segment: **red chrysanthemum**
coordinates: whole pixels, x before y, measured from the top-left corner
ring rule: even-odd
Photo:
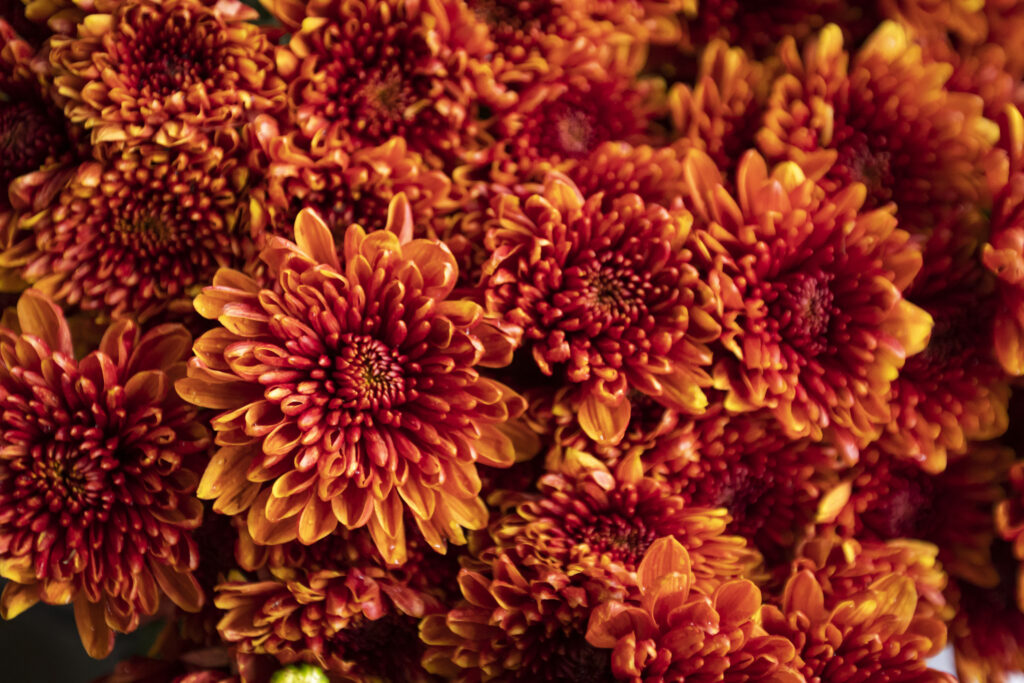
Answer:
[[[422,646],[417,636],[418,619],[442,607],[438,599],[387,568],[364,530],[348,533],[338,533],[309,546],[294,544],[270,548],[255,580],[230,580],[216,587],[215,605],[226,612],[217,627],[226,642],[236,644],[240,653],[275,656],[281,663],[308,662],[324,667],[330,674],[352,681],[394,680],[427,681],[426,672],[417,672]],[[259,553],[249,545],[249,560]]]
[[[832,439],[852,461],[859,447],[867,445],[891,418],[886,395],[905,359],[925,347],[932,323],[927,313],[901,296],[922,265],[920,251],[887,210],[862,211],[865,187],[855,183],[829,196],[793,163],[783,163],[770,172],[757,152],[747,152],[737,168],[734,192],[730,192],[711,159],[694,149],[686,158],[688,180],[685,201],[695,216],[695,237],[706,260],[707,278],[719,298],[723,331],[719,342],[724,348],[714,368],[714,387],[726,393],[723,405],[732,412],[769,409],[791,438]]]
[[[1008,449],[992,444],[973,444],[966,452],[950,456],[946,468],[939,474],[928,474],[915,462],[875,447],[865,450],[859,463],[844,476],[845,482],[830,494],[820,516],[820,522],[836,526],[843,535],[863,540],[920,539],[934,543],[939,549],[938,559],[951,577],[967,580],[982,586],[991,586],[997,580],[987,551],[996,531],[992,516],[995,506],[1005,497],[1003,487],[1013,456]]]
[[[116,152],[108,162],[83,162],[50,208],[36,215],[24,215],[20,221],[19,241],[1,255],[0,266],[17,269],[20,275],[57,300],[114,317],[133,315],[143,320],[169,307],[180,313],[190,310],[190,301],[202,285],[209,282],[217,268],[227,266],[242,257],[239,200],[249,174],[232,155],[237,142],[233,135],[225,135],[216,141],[220,145],[195,154],[148,145]]]
[[[394,136],[404,137],[414,151],[423,153],[433,168],[480,147],[485,126],[476,111],[481,105],[493,108],[508,103],[508,94],[498,85],[486,60],[492,49],[483,26],[453,0],[432,0],[410,3],[399,0],[269,0],[265,3],[292,33],[286,48],[278,49],[277,69],[288,85],[288,104],[292,126],[324,151],[339,147],[347,152],[362,147],[381,145]]]
[[[635,683],[692,680],[713,680],[725,683],[742,683],[750,681],[770,681],[774,683],[797,683],[803,679],[793,670],[794,647],[786,638],[767,636],[757,621],[762,597],[754,584],[745,580],[724,581],[711,595],[693,594],[690,590],[694,580],[686,548],[673,538],[656,540],[639,565],[638,576],[641,598],[634,602],[608,601],[591,614],[586,636],[588,642],[595,647],[611,649],[612,670],[616,679]]]
[[[200,314],[223,325],[197,339],[188,379],[177,383],[181,394],[200,406],[224,411],[212,421],[222,446],[205,472],[198,495],[215,500],[214,510],[233,516],[248,511],[249,531],[259,543],[316,542],[341,526],[369,529],[387,561],[400,563],[406,554],[403,510],[409,509],[430,545],[442,552],[447,540],[464,543],[463,528],[482,528],[487,520],[475,464],[507,466],[514,460],[513,445],[501,425],[522,408],[521,400],[503,385],[480,376],[478,367],[508,364],[511,344],[484,317],[480,305],[448,298],[458,275],[452,254],[437,241],[408,240],[414,226],[408,203],[401,194],[392,202],[387,228],[367,235],[359,226],[348,227],[340,255],[328,227],[311,211],[300,212],[295,229],[297,244],[273,236],[261,255],[275,281],[275,290],[261,290],[250,277],[222,269],[194,303]]]
[[[761,560],[741,536],[725,535],[729,517],[724,509],[691,505],[680,495],[673,495],[668,484],[643,475],[640,453],[634,453],[619,464],[613,473],[593,457],[570,449],[559,464],[557,472],[540,477],[537,487],[540,495],[528,497],[510,514],[493,523],[492,534],[500,548],[515,548],[515,555],[527,561],[551,564],[571,573],[597,566],[625,585],[635,586],[634,574],[646,552],[656,538],[672,537],[689,549],[694,591],[709,595],[721,581],[751,575]]]
[[[254,151],[250,155],[250,168],[261,169],[261,180],[250,192],[251,233],[259,239],[269,233],[291,238],[296,216],[302,208],[315,209],[335,234],[339,243],[347,226],[356,223],[365,226],[385,224],[389,203],[399,193],[404,193],[412,208],[417,237],[433,232],[433,217],[451,212],[456,208],[449,196],[451,182],[445,174],[427,169],[420,155],[409,151],[405,138],[395,137],[379,146],[362,148],[350,153],[335,148],[321,156],[312,151],[312,143],[293,132],[283,135],[279,121],[267,116],[257,118],[249,128],[252,135]]]
[[[585,199],[574,185],[557,175],[546,180],[544,193],[523,201],[509,194],[496,198],[486,243],[492,254],[483,283],[488,309],[521,330],[522,342],[545,375],[559,374],[579,388],[573,404],[585,433],[601,444],[615,444],[622,438],[631,417],[629,390],[639,391],[666,406],[685,413],[700,413],[708,402],[701,389],[710,379],[702,367],[711,359],[705,343],[717,337],[719,329],[705,309],[710,307],[711,294],[689,261],[690,254],[684,247],[691,218],[684,212],[671,212],[658,205],[647,206],[637,194],[615,198],[610,209],[603,210],[601,193]]]
[[[785,436],[773,420],[757,416],[730,416],[720,413],[715,416],[697,419],[691,433],[697,457],[682,457],[664,462],[671,488],[690,505],[726,508],[731,518],[728,530],[745,538],[762,552],[770,566],[787,561],[814,521],[820,498],[837,480],[838,456],[834,449],[805,439],[793,440]]]
[[[55,79],[62,95],[69,99],[65,109],[70,119],[91,129],[93,143],[115,143],[128,147],[149,141],[168,146],[204,147],[210,134],[234,128],[255,113],[274,110],[282,104],[283,86],[274,68],[270,42],[261,29],[245,20],[255,18],[255,12],[241,3],[206,0],[94,0],[90,14],[77,24],[77,36],[54,36],[50,58],[61,74]]]
[[[820,181],[829,192],[841,191],[855,181],[867,186],[864,208],[875,208],[894,200],[901,227],[912,232],[931,229],[943,208],[981,199],[985,185],[980,163],[997,138],[996,124],[982,117],[983,101],[972,94],[950,92],[944,87],[952,71],[948,65],[924,60],[920,47],[910,41],[905,28],[894,22],[885,22],[851,58],[844,50],[840,28],[831,24],[805,46],[801,57],[794,40],[786,40],[780,53],[787,72],[776,80],[758,139],[760,149],[771,161],[795,160],[809,177]]]
[[[1007,406],[1010,390],[1007,379],[994,354],[992,333],[997,304],[994,279],[981,263],[974,224],[982,219],[970,214],[936,230],[924,248],[923,268],[904,294],[908,300],[926,311],[934,322],[928,345],[924,350],[908,359],[891,388],[892,419],[886,426],[880,443],[887,451],[917,460],[928,472],[941,472],[945,467],[948,453],[964,452],[969,441],[981,441],[996,438],[1006,430],[1008,422]]]
[[[797,573],[788,581],[779,607],[766,605],[762,611],[763,627],[770,634],[784,637],[794,645],[797,651],[794,667],[807,681],[833,681],[837,683],[861,680],[955,683],[952,676],[928,668],[926,659],[939,653],[946,644],[946,626],[936,616],[916,614],[917,596],[912,579],[904,576],[890,575],[873,582],[865,591],[840,602],[833,607],[827,607],[823,590],[812,572],[804,570]]]
[[[684,182],[682,155],[672,147],[653,147],[646,145],[633,146],[622,141],[603,143],[589,155],[569,166],[565,172],[573,181],[585,197],[604,192],[605,208],[609,208],[614,199],[629,194],[639,195],[646,204],[659,204],[670,210],[681,206],[680,189]]]
[[[199,525],[203,507],[193,495],[198,482],[195,459],[204,456],[209,437],[194,411],[174,394],[173,381],[183,375],[191,336],[179,325],[161,325],[143,334],[134,322],[122,321],[109,327],[97,350],[76,361],[69,329],[60,309],[38,292],[29,289],[18,302],[18,330],[0,329],[0,573],[9,580],[0,603],[3,618],[12,618],[39,600],[56,605],[72,602],[82,641],[90,656],[105,657],[113,646],[113,631],[128,632],[137,627],[141,616],[155,613],[163,593],[184,610],[198,610],[204,598],[193,574],[198,559],[190,531]]]

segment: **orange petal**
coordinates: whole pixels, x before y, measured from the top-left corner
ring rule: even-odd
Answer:
[[[390,201],[385,229],[397,235],[400,243],[404,245],[412,241],[414,233],[414,224],[411,207],[407,197],[404,192],[399,192]]]
[[[591,393],[584,400],[579,410],[578,419],[581,427],[590,438],[602,445],[617,445],[623,437],[628,426],[631,413],[631,405],[628,400],[623,399],[616,405],[610,406],[599,400],[595,394]]]
[[[7,620],[13,619],[38,602],[40,598],[38,584],[23,584],[10,582],[4,587],[0,601],[0,618]]]
[[[313,209],[302,209],[296,219],[294,228],[296,242],[299,248],[319,263],[327,264],[336,270],[340,270],[340,264],[331,231],[319,215]]]
[[[114,636],[113,632],[106,623],[103,603],[90,603],[82,592],[74,601],[74,615],[81,641],[87,653],[93,658],[102,659],[109,655],[113,648],[114,642]]]
[[[157,561],[150,561],[149,566],[161,589],[178,607],[187,612],[195,613],[200,610],[204,602],[203,592],[197,581],[190,572],[177,570]]]
[[[54,352],[58,351],[70,355],[74,353],[70,331],[61,309],[40,292],[30,288],[20,296],[17,305],[17,312],[22,334],[33,335],[43,340]]]

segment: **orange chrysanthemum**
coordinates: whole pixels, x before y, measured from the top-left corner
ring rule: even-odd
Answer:
[[[122,321],[110,326],[96,350],[76,361],[69,328],[59,308],[38,292],[29,289],[18,301],[16,329],[0,329],[0,442],[0,575],[9,580],[0,599],[0,615],[9,620],[40,600],[56,605],[72,602],[82,641],[90,656],[105,657],[113,646],[113,631],[128,632],[139,626],[140,617],[156,612],[162,593],[185,610],[198,610],[204,598],[192,573],[199,561],[190,532],[199,525],[203,507],[194,496],[198,480],[195,460],[204,456],[209,437],[194,411],[174,394],[172,383],[183,374],[191,336],[179,325],[161,325],[143,334],[134,322]]]
[[[995,172],[991,182],[994,195],[989,240],[983,247],[982,257],[985,265],[997,276],[998,295],[999,304],[996,308],[993,329],[995,354],[1006,372],[1015,376],[1024,375],[1024,118],[1016,107],[1009,106],[999,120],[1001,131],[999,147],[1006,157],[1006,165]]]
[[[199,496],[215,500],[214,509],[224,514],[248,513],[249,532],[259,543],[280,543],[296,539],[309,545],[333,532],[339,523],[351,529],[367,526],[387,561],[400,564],[406,555],[403,510],[408,509],[431,546],[442,552],[447,540],[464,543],[463,528],[483,528],[487,518],[475,465],[508,466],[514,461],[513,445],[500,426],[522,408],[521,400],[503,385],[480,376],[478,367],[507,365],[512,347],[473,302],[448,298],[458,275],[452,254],[436,240],[410,240],[414,222],[403,194],[391,204],[387,228],[367,235],[359,226],[348,227],[340,255],[328,227],[311,211],[300,212],[295,229],[297,244],[273,236],[261,256],[275,281],[275,290],[261,290],[249,276],[222,269],[195,302],[197,312],[223,325],[197,339],[188,378],[177,383],[181,394],[202,407],[224,411],[212,421],[222,445],[200,482]]]
[[[887,451],[917,460],[928,472],[941,472],[945,467],[948,453],[964,452],[969,442],[994,439],[1006,430],[1008,423],[1007,405],[1010,393],[1008,382],[993,352],[993,320],[996,315],[996,296],[994,279],[981,264],[973,224],[979,220],[971,215],[937,229],[925,246],[922,270],[905,292],[907,299],[926,311],[934,322],[930,339],[925,350],[908,359],[891,388],[892,419],[886,426],[880,443]]]
[[[757,416],[729,416],[720,414],[696,420],[691,436],[697,457],[678,457],[665,463],[671,488],[691,505],[726,508],[731,518],[728,531],[746,539],[764,555],[769,566],[787,561],[814,520],[820,498],[837,480],[838,456],[833,448],[804,439],[794,441],[785,436],[773,420]]]
[[[234,128],[254,113],[274,110],[282,104],[283,86],[274,68],[270,42],[260,28],[247,22],[256,13],[242,3],[205,0],[94,0],[91,13],[77,25],[77,36],[54,36],[50,58],[61,74],[55,79],[62,95],[70,99],[65,107],[69,118],[91,130],[93,143],[114,143],[129,147],[149,141],[168,146],[204,147],[210,134]]]
[[[994,444],[973,444],[966,452],[951,456],[943,472],[929,475],[915,462],[875,447],[865,450],[859,463],[844,476],[845,482],[830,495],[821,512],[820,521],[829,525],[834,524],[844,536],[865,540],[920,539],[934,543],[939,549],[938,558],[950,576],[990,587],[996,580],[987,549],[995,536],[995,525],[992,518],[993,508],[1005,497],[1003,487],[1012,459],[1012,451]]]
[[[508,98],[486,61],[492,49],[484,27],[453,0],[408,3],[403,0],[265,0],[265,4],[291,32],[290,41],[277,55],[278,71],[288,84],[288,104],[292,125],[324,151],[339,147],[347,152],[363,147],[379,145],[396,136],[405,138],[413,150],[424,154],[431,166],[459,158],[482,145],[484,125],[476,110],[482,105],[494,108],[507,104]]]
[[[671,212],[658,205],[647,206],[637,194],[614,199],[611,209],[603,210],[601,193],[585,199],[571,182],[554,175],[546,179],[544,195],[535,195],[524,201],[510,194],[496,198],[486,243],[492,254],[483,283],[488,309],[521,330],[522,342],[544,374],[562,376],[579,388],[573,405],[578,407],[580,424],[587,435],[602,444],[615,444],[622,438],[631,417],[628,390],[635,390],[672,409],[691,414],[701,412],[708,402],[701,388],[711,380],[702,368],[711,359],[704,343],[717,337],[719,329],[706,310],[711,297],[684,248],[691,217],[684,212]]]
[[[706,47],[702,54],[699,70],[693,87],[681,83],[673,85],[668,95],[668,104],[671,115],[673,146],[682,156],[688,149],[698,149],[707,153],[724,175],[731,176],[736,164],[745,150],[755,146],[755,135],[762,125],[762,117],[772,81],[770,70],[760,63],[749,58],[742,49],[730,46],[723,41],[715,40]]]
[[[570,449],[559,464],[557,472],[540,477],[537,487],[540,496],[530,496],[512,513],[494,522],[492,532],[500,548],[515,548],[516,556],[564,568],[569,572],[584,571],[589,567],[598,567],[628,586],[635,586],[634,573],[652,542],[659,537],[673,537],[689,549],[694,591],[709,595],[722,580],[748,576],[758,566],[760,559],[742,537],[725,535],[730,516],[723,509],[691,505],[681,496],[673,495],[668,484],[643,475],[640,453],[634,453],[619,464],[613,473],[592,456]]]
[[[379,146],[363,148],[348,154],[337,148],[320,157],[312,151],[312,143],[293,133],[283,136],[279,122],[268,116],[257,117],[249,129],[252,134],[254,151],[250,156],[250,168],[262,169],[262,180],[251,192],[251,231],[258,239],[269,233],[290,238],[296,217],[302,208],[314,209],[335,233],[336,241],[340,241],[347,226],[356,223],[363,225],[382,225],[386,221],[389,202],[399,193],[404,193],[411,206],[416,223],[415,235],[428,235],[435,216],[451,212],[455,207],[449,196],[451,182],[445,174],[427,169],[420,155],[409,151],[405,138],[396,137]]]
[[[429,677],[418,667],[422,646],[417,636],[418,619],[442,607],[437,598],[413,585],[410,579],[388,569],[364,530],[348,533],[338,533],[309,546],[294,544],[271,547],[260,565],[247,567],[260,570],[256,580],[232,579],[216,587],[215,604],[226,612],[217,627],[225,642],[235,644],[241,654],[272,655],[282,663],[306,662],[318,665],[344,680],[359,681],[401,678],[410,681],[425,681]],[[249,541],[248,555],[250,560],[261,553]]]
[[[610,208],[613,199],[629,194],[639,195],[646,204],[659,204],[668,209],[681,207],[680,190],[684,182],[682,158],[677,149],[669,147],[634,146],[624,142],[608,142],[599,146],[587,157],[569,166],[566,172],[585,197],[603,192],[605,200],[604,208]]]
[[[753,151],[743,157],[736,173],[736,191],[731,194],[711,159],[694,149],[686,157],[688,184],[685,202],[695,215],[695,237],[707,262],[708,278],[721,303],[723,352],[714,368],[714,387],[725,392],[724,407],[734,412],[768,408],[791,438],[821,439],[829,435],[850,460],[879,433],[891,417],[886,395],[905,359],[925,347],[932,323],[928,314],[901,296],[922,265],[920,251],[887,210],[862,211],[865,187],[855,183],[829,197],[793,163],[781,164],[769,173],[765,161]]]
[[[239,199],[249,174],[232,155],[237,142],[232,134],[216,139],[218,145],[196,154],[147,145],[115,153],[108,162],[84,161],[48,210],[21,218],[19,241],[0,255],[0,266],[15,270],[29,282],[61,302],[114,317],[133,315],[145,319],[169,307],[180,313],[189,310],[189,302],[200,286],[208,282],[218,267],[228,266],[242,257],[239,224]]]
[[[918,599],[912,579],[904,576],[890,575],[873,582],[864,592],[842,601],[830,608],[826,606],[823,589],[810,570],[798,571],[788,582],[779,607],[768,605],[762,611],[763,626],[768,633],[786,638],[796,647],[795,669],[807,680],[844,682],[864,680],[955,683],[951,675],[929,669],[926,659],[939,653],[946,644],[946,626],[936,616],[915,614]]]
[[[792,669],[795,648],[786,638],[767,636],[758,623],[761,595],[754,583],[744,580],[724,581],[710,595],[694,594],[690,591],[694,580],[687,549],[673,538],[657,539],[646,553],[637,572],[641,596],[637,602],[610,601],[593,610],[586,636],[588,642],[598,648],[611,649],[612,670],[616,679],[635,682],[652,681],[713,680],[734,683],[750,681],[770,681],[774,683],[797,683],[803,679]]]
[[[613,682],[608,654],[588,644],[585,639],[587,621],[592,610],[610,600],[625,599],[625,589],[600,567],[577,571],[529,558],[520,557],[514,549],[505,551],[490,547],[474,564],[475,569],[463,569],[457,578],[464,597],[445,614],[429,615],[421,624],[420,637],[428,646],[422,664],[430,672],[461,683],[527,681],[541,682],[578,681],[609,683]]]
[[[980,163],[997,138],[996,124],[982,117],[983,101],[972,94],[950,92],[944,87],[952,71],[948,65],[927,61],[901,25],[886,21],[851,58],[845,53],[840,28],[831,24],[805,46],[801,57],[793,40],[786,40],[780,52],[787,72],[776,80],[758,139],[760,149],[773,161],[789,160],[797,162],[809,177],[820,181],[829,192],[841,191],[855,181],[867,186],[864,208],[875,208],[894,200],[902,228],[916,232],[930,229],[943,208],[981,199],[985,185]]]

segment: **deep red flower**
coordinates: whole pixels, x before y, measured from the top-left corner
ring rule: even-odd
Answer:
[[[702,390],[710,379],[702,367],[711,360],[705,342],[715,339],[720,331],[705,308],[710,308],[711,294],[689,261],[690,253],[684,248],[690,220],[686,212],[671,212],[658,205],[647,206],[638,195],[627,195],[614,200],[610,209],[602,209],[602,194],[584,198],[573,184],[554,174],[547,179],[543,195],[535,195],[524,201],[510,194],[496,197],[486,243],[492,253],[483,285],[488,309],[521,330],[521,340],[542,372],[563,378],[579,388],[572,404],[584,431],[598,443],[613,445],[622,439],[631,415],[630,390],[637,391],[672,409],[691,414],[701,412],[708,402]]]
[[[192,573],[199,562],[191,531],[199,525],[203,507],[194,496],[198,480],[196,460],[205,456],[209,436],[193,410],[173,393],[173,381],[183,375],[191,336],[179,325],[161,325],[143,333],[133,321],[120,321],[109,327],[97,349],[76,361],[69,328],[59,308],[37,291],[29,289],[18,302],[17,329],[0,329],[0,560],[0,572],[8,581],[0,601],[0,613],[9,620],[40,600],[53,604],[72,603],[84,647],[94,657],[105,657],[113,646],[113,631],[128,632],[139,626],[140,617],[156,612],[162,593],[184,610],[198,611],[204,597]]]
[[[414,224],[408,203],[400,193],[392,203],[386,228],[367,235],[358,225],[347,228],[342,253],[336,251],[332,233],[313,211],[300,212],[295,229],[297,244],[273,236],[261,255],[274,281],[274,290],[261,290],[254,280],[236,271],[221,270],[194,303],[199,313],[222,324],[197,340],[188,378],[177,383],[179,391],[193,403],[223,412],[212,421],[222,446],[205,472],[198,495],[215,500],[214,509],[230,516],[247,512],[249,531],[259,543],[317,542],[341,525],[351,529],[367,526],[388,563],[402,563],[406,553],[404,511],[410,511],[430,545],[442,553],[447,542],[464,543],[463,528],[482,528],[487,520],[476,464],[508,467],[514,460],[513,444],[502,425],[523,408],[521,399],[505,386],[480,376],[479,367],[507,365],[511,356],[510,343],[486,318],[477,303],[449,298],[458,274],[452,254],[436,240],[410,240]]]

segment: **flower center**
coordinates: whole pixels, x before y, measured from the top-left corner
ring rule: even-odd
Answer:
[[[640,278],[635,274],[624,272],[620,269],[607,266],[603,266],[583,276],[584,288],[583,298],[591,309],[611,318],[633,318],[639,313],[642,297],[639,291],[642,285]]]
[[[776,285],[777,298],[772,307],[772,312],[777,321],[781,336],[794,347],[809,355],[813,356],[825,351],[828,345],[828,334],[834,310],[834,295],[829,285],[835,276],[819,271],[815,273],[796,273]]]
[[[918,538],[927,539],[936,527],[935,486],[930,477],[923,477],[918,473],[914,473],[910,476],[896,478],[892,483],[888,496],[877,501],[861,517],[865,525],[884,540],[899,538]]]
[[[891,166],[892,154],[878,143],[883,141],[873,141],[861,130],[856,130],[848,126],[845,135],[837,136],[835,143],[838,150],[838,158],[829,175],[841,181],[844,185],[853,182],[863,183],[868,191],[864,209],[878,206],[892,198],[892,187],[895,181]]]
[[[346,335],[335,359],[334,379],[337,383],[337,396],[361,409],[388,407],[404,401],[404,389],[403,370],[400,361],[387,346],[378,340],[366,336]]]
[[[16,478],[16,485],[26,491],[33,490],[33,496],[41,496],[43,506],[52,512],[65,511],[75,514],[90,508],[106,508],[113,495],[101,461],[108,461],[108,458],[96,459],[85,456],[74,445],[58,442],[37,446],[33,449],[30,469],[23,475]]]
[[[212,41],[206,30],[190,13],[177,12],[167,16],[155,15],[132,36],[124,36],[122,41],[114,48],[118,53],[114,56],[128,76],[132,77],[136,91],[141,94],[148,94],[162,97],[184,90],[189,84],[202,82],[213,76],[215,60],[211,50]]]
[[[49,159],[61,156],[68,149],[68,141],[64,131],[41,109],[26,102],[0,103],[0,157],[4,160],[0,167],[0,187],[6,191],[6,186],[14,179],[26,173],[39,169],[45,165]]]
[[[392,65],[390,69],[382,75],[378,70],[371,78],[356,94],[356,101],[361,102],[364,109],[364,119],[368,118],[382,124],[396,122],[402,120],[406,107],[412,102],[412,93],[405,83],[398,65]]]
[[[115,227],[118,232],[137,238],[142,238],[157,243],[163,243],[167,241],[172,232],[164,220],[157,216],[150,214],[145,214],[132,218],[121,218],[115,222]]]
[[[576,157],[585,155],[591,147],[591,142],[594,136],[594,127],[587,113],[566,107],[556,121],[556,130],[558,143],[562,150],[567,156]]]
[[[648,548],[656,538],[656,530],[647,528],[641,519],[625,519],[616,514],[610,513],[593,519],[587,524],[569,531],[576,543],[589,545],[593,553],[608,555],[613,560],[629,568],[637,566]]]

